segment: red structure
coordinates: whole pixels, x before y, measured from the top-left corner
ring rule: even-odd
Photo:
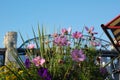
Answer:
[[[110,40],[117,51],[120,52],[120,48],[119,50],[120,44],[120,15],[118,15],[118,16],[108,23],[106,24],[101,24],[101,26],[103,30],[106,34]]]

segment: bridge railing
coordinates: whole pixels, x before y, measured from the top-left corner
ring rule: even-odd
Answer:
[[[26,47],[25,47],[27,44],[32,42],[33,44],[34,41],[40,39],[38,37],[27,40],[18,48],[16,48],[17,42],[17,32],[7,32],[4,38],[4,44],[5,48],[0,48],[0,62],[1,60],[0,65],[5,65],[8,61],[8,57],[9,59],[9,60],[13,60],[14,61],[12,56],[10,52],[12,48],[16,49],[18,53],[20,56],[24,56],[25,54]],[[117,54],[117,52],[113,51],[112,52],[106,49],[109,47],[110,47],[111,43],[107,41],[102,39],[96,38],[96,40],[100,41],[102,43],[101,47],[102,51],[101,49],[102,53],[102,56],[107,57],[116,56]],[[86,39],[91,36],[85,35],[84,34],[84,38]],[[52,37],[48,35],[44,35],[47,37],[52,38]]]
[[[116,51],[102,50],[97,50],[97,51],[102,53],[101,56],[102,57],[116,57],[118,55]],[[6,48],[0,48],[0,66],[6,65],[5,64],[5,58]],[[24,61],[25,54],[28,49],[27,50],[24,48],[18,48],[16,49],[19,56],[21,56],[23,61]],[[34,49],[35,52],[39,52],[39,49]]]

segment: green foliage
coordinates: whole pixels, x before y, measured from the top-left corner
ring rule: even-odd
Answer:
[[[89,40],[84,41],[83,37],[81,35],[83,34],[78,32],[77,36],[76,34],[77,32],[74,33],[74,35],[69,32],[57,33],[57,36],[53,35],[47,36],[46,37],[43,26],[41,30],[38,24],[38,29],[39,43],[35,38],[35,43],[36,47],[30,48],[26,48],[26,55],[24,56],[28,56],[25,58],[30,60],[26,63],[17,55],[12,54],[16,61],[19,67],[15,67],[14,65],[14,69],[7,65],[5,66],[12,75],[9,75],[10,76],[15,75],[13,76],[17,77],[12,80],[39,80],[37,79],[45,80],[103,80],[108,73],[104,74],[104,75],[100,73],[100,69],[101,65],[96,65],[95,60],[96,62],[96,57],[100,55],[96,52],[96,47],[98,46],[90,44],[91,41],[94,42],[94,40]],[[45,72],[42,72],[42,77],[39,72],[39,70],[42,68],[46,68],[48,71],[44,77],[43,73]],[[34,62],[35,58],[39,56],[41,58],[36,62]],[[72,51],[75,51],[73,50],[78,50],[79,52],[73,55]],[[4,74],[4,78],[8,77],[8,73],[9,74],[8,72],[5,76]],[[33,30],[34,37],[36,37],[34,29]],[[24,42],[24,40],[21,34],[22,41],[23,40]],[[50,78],[48,79],[47,78],[50,74]],[[90,38],[94,36],[93,33]],[[83,52],[82,54],[80,51],[80,50]],[[84,60],[84,55],[86,56]],[[10,60],[10,63],[12,66],[11,62]],[[42,62],[43,59],[43,64]],[[45,64],[44,62],[45,59]],[[75,58],[77,59],[74,59]],[[37,66],[38,65],[40,66]]]

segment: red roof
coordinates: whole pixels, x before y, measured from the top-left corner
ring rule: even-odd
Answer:
[[[113,23],[118,19],[120,19],[120,13],[119,15],[106,24],[103,26],[111,26],[109,25]],[[119,21],[120,23],[120,20]],[[114,24],[114,26],[115,26],[115,25]],[[119,24],[119,26],[120,26],[120,25]]]

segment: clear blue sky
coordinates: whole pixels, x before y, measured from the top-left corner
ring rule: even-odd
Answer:
[[[34,29],[37,33],[37,26],[38,22],[41,26],[42,23],[45,27],[47,27],[49,32],[51,32],[54,28],[55,27],[67,27],[72,26],[73,29],[81,31],[81,30],[84,25],[89,26],[87,27],[93,26],[95,27],[95,31],[99,32],[99,34],[102,34],[103,32],[100,26],[101,24],[105,24],[111,20],[115,17],[120,14],[120,0],[0,0],[0,30],[1,28],[0,35],[0,47],[3,47],[3,38],[6,32],[11,31],[21,32],[25,40],[27,40],[27,34],[31,39],[33,36],[32,31],[32,27],[34,27]],[[21,40],[19,34],[18,35],[18,47],[21,43]],[[104,34],[102,38],[107,40],[107,38],[105,34]]]

